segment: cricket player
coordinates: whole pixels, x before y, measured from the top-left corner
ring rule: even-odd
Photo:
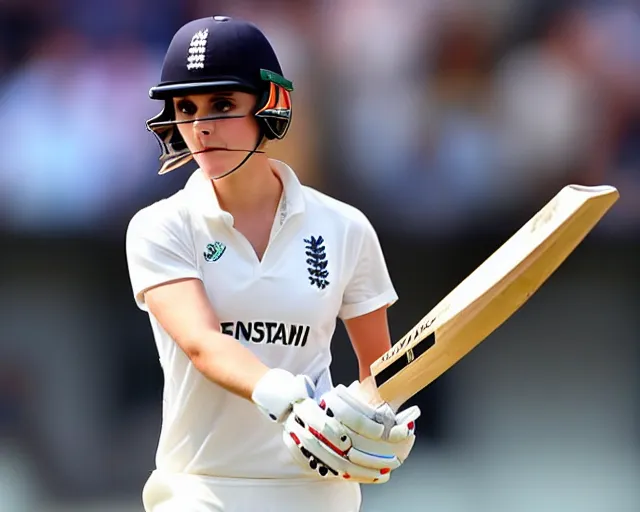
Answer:
[[[171,171],[194,159],[198,166],[182,190],[139,211],[129,223],[126,240],[128,266],[136,304],[149,316],[164,376],[163,419],[154,468],[144,488],[143,501],[146,512],[238,512],[261,511],[296,512],[357,512],[361,506],[360,483],[384,483],[409,454],[415,441],[416,406],[396,414],[385,404],[373,409],[357,391],[357,386],[332,385],[330,343],[338,317],[343,320],[358,359],[361,379],[369,375],[369,365],[391,346],[385,309],[397,299],[376,234],[365,216],[356,209],[300,184],[292,168],[265,155],[266,143],[284,137],[291,121],[293,84],[285,78],[271,44],[254,24],[218,15],[189,22],[175,33],[164,59],[160,84],[150,89],[150,97],[164,103],[161,113],[146,123],[162,147],[160,174]]]

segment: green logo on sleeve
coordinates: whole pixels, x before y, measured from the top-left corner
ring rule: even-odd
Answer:
[[[206,261],[210,262],[214,262],[218,260],[222,256],[226,249],[226,245],[221,242],[217,241],[206,245],[206,250],[204,253],[204,257]]]

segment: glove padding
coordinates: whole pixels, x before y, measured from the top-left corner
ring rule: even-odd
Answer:
[[[400,466],[408,456],[415,442],[415,421],[421,414],[420,409],[415,405],[396,415],[388,404],[383,404],[377,407],[370,406],[358,393],[359,382],[355,381],[347,388],[341,384],[323,395],[320,404],[328,416],[333,417],[346,427],[352,446],[346,454],[347,458],[356,465],[380,470],[391,471]]]
[[[337,420],[326,414],[314,398],[315,388],[310,378],[304,375],[295,375],[285,370],[275,368],[268,371],[257,383],[251,398],[261,412],[272,421],[284,425],[283,439],[295,461],[314,474],[331,478],[351,479],[356,482],[367,483],[375,483],[388,480],[388,475],[376,468],[362,467],[350,461],[345,455],[353,446],[348,429]]]
[[[263,414],[272,421],[284,425],[283,440],[296,461],[304,468],[323,477],[336,477],[361,482],[374,483],[381,477],[380,472],[366,467],[359,467],[343,456],[352,446],[347,429],[335,419],[328,416],[314,399],[315,387],[311,379],[303,375],[294,375],[283,369],[270,369],[258,382],[252,394],[252,400]]]
[[[301,402],[294,404],[292,413],[288,416],[284,423],[284,429],[283,440],[298,463],[310,469],[325,478],[339,478],[361,483],[385,483],[389,478],[389,469],[361,465],[354,461],[350,460],[349,455],[353,449],[353,443],[348,433],[348,429],[335,419],[327,415],[313,399],[307,399]]]

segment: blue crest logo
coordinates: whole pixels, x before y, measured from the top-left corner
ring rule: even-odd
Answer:
[[[308,239],[304,239],[306,246],[306,253],[307,258],[306,262],[309,266],[308,268],[310,284],[317,286],[320,290],[325,288],[331,283],[326,279],[329,275],[327,268],[328,262],[324,245],[324,240],[322,236],[316,238],[312,236]]]

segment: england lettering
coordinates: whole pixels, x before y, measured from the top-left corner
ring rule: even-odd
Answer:
[[[248,322],[239,321],[235,322],[222,322],[220,325],[222,333],[232,336],[241,341],[259,344],[274,344],[287,346],[304,347],[308,340],[310,329],[310,325],[289,324],[278,322],[266,322],[260,321]]]

